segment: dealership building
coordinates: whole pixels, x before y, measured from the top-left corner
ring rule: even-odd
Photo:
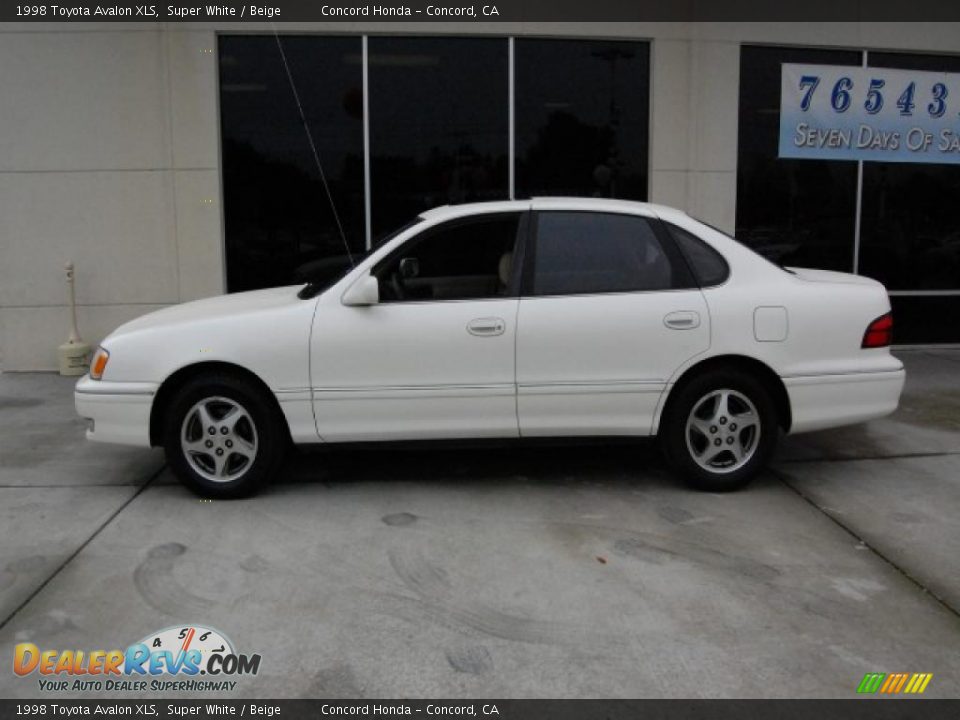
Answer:
[[[837,135],[811,136],[821,155],[788,158],[781,141],[783,66],[843,66],[887,87],[886,107],[935,117],[960,131],[960,90],[949,96],[928,79],[960,73],[960,23],[520,23],[516,22],[340,22],[287,24],[173,23],[0,24],[0,370],[53,370],[70,325],[63,265],[74,262],[80,331],[92,344],[132,317],[169,305],[222,293],[295,283],[330,272],[427,208],[442,204],[550,195],[617,197],[672,205],[735,236],[779,263],[859,273],[882,281],[890,291],[898,344],[960,344],[960,162],[918,155],[910,162],[829,153]],[[854,103],[876,113],[879,100],[837,81],[819,90],[839,113]],[[821,76],[808,70],[800,81],[813,89]]]

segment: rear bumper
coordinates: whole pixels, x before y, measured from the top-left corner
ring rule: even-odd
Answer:
[[[857,373],[783,378],[790,401],[792,417],[791,434],[818,430],[862,422],[888,415],[897,409],[905,378],[905,371],[901,368],[882,372]]]
[[[91,380],[87,375],[77,382],[74,395],[76,409],[79,415],[90,421],[86,434],[87,439],[94,441],[148,447],[150,443],[149,431],[151,409],[157,386],[151,383],[116,383]]]

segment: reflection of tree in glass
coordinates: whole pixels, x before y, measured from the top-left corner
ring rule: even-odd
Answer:
[[[893,289],[955,289],[960,281],[960,230],[955,223],[953,205],[946,199],[960,197],[960,170],[951,166],[875,163],[865,169],[861,264],[862,272],[883,282]]]
[[[852,249],[851,180],[855,181],[855,164],[810,160],[784,160],[761,154],[741,154],[742,171],[738,177],[738,211],[736,235],[738,239],[774,261],[784,265],[833,269],[849,272],[852,267]]]
[[[549,188],[549,194],[564,195],[577,195],[610,196],[613,185],[612,173],[608,164],[611,157],[610,149],[613,142],[613,132],[611,128],[585,124],[569,113],[562,111],[554,111],[549,115],[546,123],[537,131],[537,139],[530,147],[524,160],[528,184],[533,190],[531,195],[544,194],[538,188]],[[603,166],[607,171],[597,170]],[[591,187],[591,192],[584,191]]]
[[[318,175],[296,163],[270,159],[248,143],[225,139],[223,146],[226,253],[230,276],[230,290],[246,290],[295,283],[298,267],[322,257],[344,255],[344,247]],[[362,187],[363,158],[350,154],[344,158],[343,167],[330,179],[333,198],[341,215],[348,241],[353,251],[361,251],[364,245],[363,226],[363,198],[346,193],[343,188]]]
[[[646,43],[539,39],[517,39],[515,48],[516,86],[517,169],[516,184],[518,196],[568,195],[647,200],[647,155],[649,96],[649,48]]]
[[[503,180],[506,176],[506,155],[481,154],[468,143],[463,143],[453,151],[441,146],[432,146],[421,162],[412,155],[374,155],[372,173],[375,183],[372,201],[380,225],[375,225],[375,231],[381,231],[405,222],[418,213],[440,205],[500,199],[505,199],[506,195]]]

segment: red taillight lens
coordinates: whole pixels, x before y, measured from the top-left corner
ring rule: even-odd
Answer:
[[[893,323],[892,313],[888,313],[879,317],[869,324],[864,335],[861,348],[875,348],[888,346],[892,343]]]

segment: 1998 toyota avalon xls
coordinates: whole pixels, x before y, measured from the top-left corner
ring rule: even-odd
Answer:
[[[104,340],[74,395],[79,414],[90,419],[90,440],[164,447],[171,466],[184,483],[199,493],[220,497],[247,495],[276,473],[289,444],[436,439],[571,436],[658,436],[673,467],[698,489],[727,490],[743,486],[769,460],[780,431],[798,433],[879,418],[896,409],[905,377],[902,364],[888,352],[893,327],[888,296],[881,284],[860,276],[819,270],[781,269],[732,239],[674,209],[632,202],[594,199],[548,198],[442,207],[423,213],[331,283],[277,288],[201,300],[158,311],[125,324]]]

